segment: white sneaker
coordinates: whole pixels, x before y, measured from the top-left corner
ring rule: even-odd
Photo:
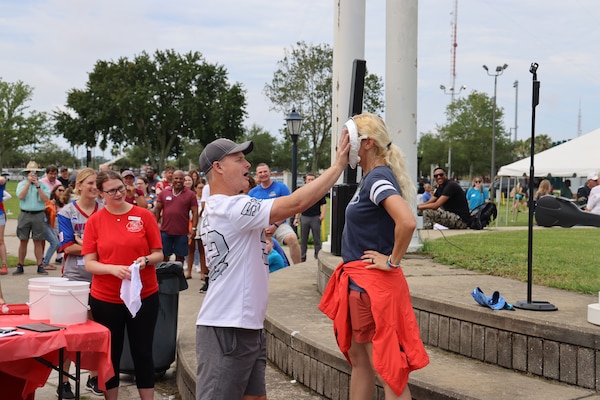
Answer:
[[[195,270],[198,274],[199,273],[201,272],[200,265],[194,265]]]

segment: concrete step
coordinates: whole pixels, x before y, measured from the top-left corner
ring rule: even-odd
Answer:
[[[503,400],[508,399],[531,400],[548,400],[552,399],[571,400],[581,399],[600,400],[600,395],[593,391],[554,382],[534,376],[524,374],[486,363],[481,362],[441,350],[427,345],[427,350],[430,357],[430,363],[426,368],[412,373],[410,381],[412,396],[416,399],[441,400]]]
[[[331,321],[316,308],[321,297],[316,287],[317,262],[307,262],[272,273],[270,278],[269,303],[266,325],[269,341],[268,356],[277,367],[303,384],[327,398],[338,399],[347,399],[350,367],[339,350],[335,341]],[[413,398],[433,400],[442,399],[481,400],[520,399],[540,400],[555,399],[600,399],[600,395],[596,391],[568,385],[486,363],[428,346],[431,362],[429,366],[411,374],[410,384]],[[382,390],[378,390],[377,398],[383,399]],[[443,282],[438,282],[438,287],[443,288]],[[441,292],[440,304],[444,298]]]

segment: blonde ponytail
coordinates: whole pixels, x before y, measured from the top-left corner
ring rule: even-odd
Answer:
[[[406,169],[406,161],[404,155],[399,147],[391,143],[391,139],[384,121],[379,117],[370,113],[363,113],[352,117],[358,126],[359,136],[364,135],[374,140],[376,144],[376,155],[383,158],[385,162],[392,170],[396,177],[402,192],[402,196],[412,209],[416,206],[415,202],[416,196],[416,188]]]

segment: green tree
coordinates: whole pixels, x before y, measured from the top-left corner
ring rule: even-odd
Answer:
[[[48,119],[46,114],[42,112],[32,111],[28,112],[28,108],[27,103],[32,99],[33,89],[21,81],[14,83],[5,82],[0,77],[0,168],[5,164],[3,158],[6,157],[16,159],[18,153],[35,144],[44,143],[52,133],[51,127],[48,123]]]
[[[35,160],[40,165],[45,167],[52,164],[58,166],[66,166],[70,167],[79,166],[77,158],[68,150],[60,148],[52,143],[47,143],[34,146],[34,151],[30,153],[26,152],[29,155],[27,159]]]
[[[428,132],[421,135],[417,148],[419,165],[418,164],[419,174],[425,176],[429,175],[430,167],[444,166],[443,160],[447,159],[447,145],[437,133]]]
[[[448,146],[452,146],[452,176],[457,177],[471,177],[475,175],[489,176],[491,155],[493,109],[494,105],[493,101],[487,94],[473,91],[467,97],[457,99],[453,104],[449,104],[446,110],[447,120],[446,124],[437,127],[440,139],[444,143],[446,158],[442,157],[438,162],[447,160]],[[503,124],[503,108],[496,108],[495,135],[495,152],[496,172],[498,167],[513,161],[513,145],[510,140],[510,136]],[[424,154],[429,150],[423,148]]]
[[[253,169],[260,163],[266,163],[273,169],[278,169],[279,167],[275,161],[276,157],[280,149],[279,141],[267,131],[254,123],[247,131],[244,136],[243,140],[251,140],[254,144],[254,150],[245,157],[251,164]]]
[[[244,91],[240,83],[229,84],[226,70],[223,66],[208,64],[200,53],[194,51],[180,56],[172,50],[155,52],[153,58],[144,52],[132,60],[121,58],[117,61],[98,61],[90,74],[86,89],[74,89],[68,94],[66,111],[60,111],[54,114],[57,129],[74,145],[98,146],[104,150],[111,142],[125,150],[136,146],[142,149],[146,162],[162,169],[169,158],[178,158],[183,152],[184,140],[196,141],[202,145],[220,137],[235,139],[241,136],[246,104]]]
[[[521,140],[517,141],[514,145],[514,161],[528,157],[531,155],[531,137],[525,140]],[[549,136],[545,135],[536,135],[534,142],[534,155],[540,152],[548,149],[552,147],[552,140]]]
[[[271,109],[286,115],[294,106],[304,119],[302,127],[302,136],[298,146],[300,158],[305,140],[308,147],[308,159],[305,160],[313,171],[330,166],[330,160],[332,107],[332,79],[333,49],[327,44],[311,45],[299,41],[294,48],[284,50],[284,58],[277,63],[278,67],[273,76],[271,83],[265,85],[264,92],[272,104]],[[365,110],[376,113],[381,112],[383,108],[382,79],[374,75],[367,74],[365,81],[365,98],[364,102]]]

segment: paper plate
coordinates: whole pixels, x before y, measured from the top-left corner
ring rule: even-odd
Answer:
[[[343,126],[348,130],[349,134],[350,145],[349,158],[349,164],[352,169],[355,169],[357,165],[360,160],[358,153],[360,142],[358,135],[358,130],[355,122],[353,119],[349,119]]]

